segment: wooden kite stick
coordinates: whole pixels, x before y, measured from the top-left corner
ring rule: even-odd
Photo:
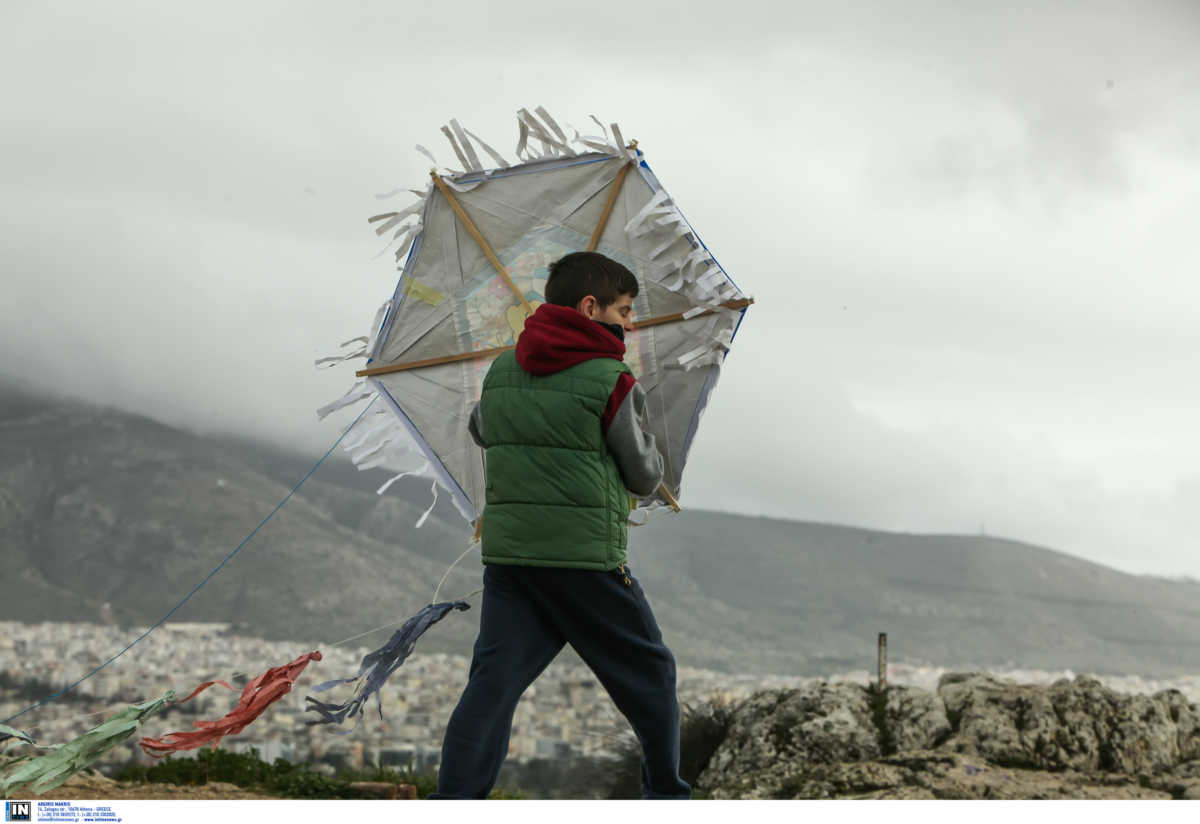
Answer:
[[[356,371],[356,377],[369,377],[469,360],[493,357],[516,347],[511,345],[488,349],[471,351],[404,363],[369,368]],[[675,313],[634,323],[634,330],[670,323],[682,321],[684,313]],[[721,305],[728,309],[742,309],[755,302],[752,298],[726,302]],[[706,310],[692,317],[700,317],[711,314],[713,310]]]
[[[492,357],[515,348],[514,344],[485,350],[476,350],[411,362],[370,368],[356,371],[356,377],[367,377],[440,365],[468,360]]]
[[[527,315],[532,315],[534,310],[524,295],[515,284],[508,272],[473,222],[466,213],[442,178],[435,171],[430,173],[434,182],[445,197],[468,232],[476,242],[487,258],[519,300]]]
[[[680,312],[634,322],[633,327],[635,331],[646,328],[684,320],[684,312]],[[722,303],[721,306],[727,309],[743,309],[754,303],[753,298],[746,298]],[[711,315],[716,310],[706,309],[686,319]]]
[[[681,512],[681,507],[678,501],[666,486],[665,483],[660,483],[657,492],[661,494],[668,503],[674,512]]]
[[[615,179],[597,225],[594,230],[586,250],[590,252],[595,250],[613,209],[621,187],[627,174],[633,165],[633,161],[629,161],[622,166]]]

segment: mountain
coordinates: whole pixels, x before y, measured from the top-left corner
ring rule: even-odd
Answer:
[[[873,667],[877,632],[888,632],[891,659],[949,667],[1011,666],[1164,676],[1200,671],[1200,583],[1129,575],[1048,549],[992,537],[898,534],[839,526],[692,510],[658,517],[631,532],[631,568],[647,590],[665,637],[681,665],[740,672],[818,675]],[[0,620],[113,621],[132,627],[154,623],[207,576],[277,506],[317,459],[234,438],[196,435],[129,413],[59,398],[0,382],[0,557],[3,579]],[[467,546],[471,531],[443,496],[421,530],[412,526],[429,503],[427,484],[398,482],[384,497],[373,494],[385,473],[360,473],[335,454],[171,620],[230,622],[242,633],[323,645],[404,620],[429,601],[445,569]],[[422,650],[469,654],[479,618],[476,610],[448,617],[422,640]],[[472,550],[443,583],[440,598],[464,596],[481,586],[479,557]],[[381,643],[388,634],[379,630],[359,643]]]

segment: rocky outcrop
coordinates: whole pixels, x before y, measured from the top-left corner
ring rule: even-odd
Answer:
[[[1119,694],[1084,676],[1044,686],[1014,684],[983,673],[945,675],[936,692],[895,686],[881,696],[873,689],[850,683],[818,683],[797,690],[759,692],[735,708],[727,736],[696,783],[697,788],[713,798],[941,798],[1039,799],[1161,798],[1200,799],[1200,710],[1174,689],[1149,696]]]
[[[1200,712],[1177,691],[1165,691],[1152,696],[1119,694],[1102,686],[1097,680],[1081,676],[1072,681],[1061,680],[1050,686],[1016,685],[982,674],[952,674],[943,677],[937,689],[949,716],[955,720],[954,750],[977,754],[996,764],[1050,770],[1106,771],[1127,774],[1155,774],[1184,762],[1200,758]]]
[[[952,733],[945,706],[938,696],[924,690],[900,686],[889,688],[886,692],[886,713],[877,725],[881,736],[889,743],[888,752],[934,749],[948,739]]]
[[[1004,800],[1037,799],[1169,799],[1175,796],[1164,787],[1144,786],[1125,777],[1093,776],[1072,771],[1061,773],[998,767],[985,761],[960,754],[936,751],[914,751],[885,757],[874,761],[812,765],[799,779],[779,785],[770,797],[794,799],[981,799]],[[734,797],[720,792],[715,797]]]
[[[725,741],[714,754],[703,776],[707,786],[720,787],[728,794],[719,797],[747,798],[772,797],[777,787],[798,780],[807,764],[869,760],[882,755],[877,731],[872,719],[872,706],[866,690],[855,684],[840,683],[834,684],[822,683],[800,690],[758,692],[737,707]]]

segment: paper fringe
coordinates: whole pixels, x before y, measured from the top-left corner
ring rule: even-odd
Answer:
[[[568,123],[560,124],[543,106],[537,106],[532,112],[523,108],[517,111],[518,131],[518,142],[514,153],[519,161],[527,162],[552,158],[573,157],[586,152],[598,152],[617,157],[637,160],[636,152],[627,148],[618,125],[613,122],[608,129],[592,114],[591,119],[600,129],[601,135],[583,135]],[[432,152],[418,144],[415,148],[432,163],[435,171],[442,171],[452,177],[479,174],[488,179],[495,170],[485,168],[475,148],[481,149],[501,170],[511,168],[513,164],[473,132],[461,125],[457,119],[452,118],[440,129],[461,167],[457,169],[442,166]],[[449,186],[458,181],[447,180]],[[398,188],[389,195],[403,190]]]
[[[395,246],[394,255],[398,268],[402,268],[404,259],[423,229],[423,214],[428,195],[433,185],[431,181],[424,191],[413,189],[406,189],[417,197],[417,201],[400,210],[379,214],[368,218],[368,223],[382,222],[374,230],[377,235],[381,236],[389,232],[394,232],[383,248],[375,256],[376,258]],[[376,195],[376,197],[387,197],[406,190],[400,187],[385,195]]]
[[[397,481],[405,477],[419,477],[430,481],[432,500],[428,508],[416,521],[415,526],[419,528],[424,525],[436,505],[441,480],[432,463],[426,459],[410,433],[390,410],[381,406],[366,413],[352,432],[345,436],[341,445],[355,466],[361,471],[382,467],[392,469],[409,466],[391,477],[377,489],[377,494],[382,495]],[[345,396],[318,410],[318,416],[322,418],[334,411],[370,398],[373,404],[377,393],[360,381]]]

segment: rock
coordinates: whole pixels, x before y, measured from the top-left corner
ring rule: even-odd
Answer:
[[[926,789],[913,785],[904,769],[893,764],[879,761],[803,765],[800,769],[790,770],[781,765],[767,770],[759,779],[773,788],[769,797],[780,799],[816,799],[888,797],[895,798],[933,798]],[[713,797],[746,797],[720,793],[714,790]],[[911,790],[909,794],[901,795],[905,790]]]
[[[695,784],[715,799],[758,798],[1160,799],[1200,799],[1200,711],[1175,690],[1149,696],[1119,694],[1084,676],[1046,686],[1017,684],[978,673],[945,675],[936,695],[916,688],[891,687],[881,708],[871,690],[855,684],[822,682],[796,690],[760,692],[734,708],[730,731]]]
[[[842,799],[987,799],[993,800],[1106,799],[1169,799],[1177,796],[1164,789],[1144,786],[1136,777],[1114,774],[1086,774],[1073,771],[1055,772],[997,767],[975,756],[943,751],[917,750],[869,761],[805,765],[799,768],[781,763],[767,769],[759,776],[760,786],[772,788],[768,794],[738,795],[724,787],[710,789],[713,798]]]
[[[1080,676],[1073,681],[1063,679],[1049,686],[1021,685],[997,679],[987,674],[955,674],[944,675],[937,688],[955,735],[946,745],[958,752],[978,754],[996,765],[1051,770],[1105,771],[1133,775],[1162,773],[1193,757],[1200,744],[1200,714],[1175,690],[1149,696],[1120,694],[1106,688],[1094,679]]]
[[[1140,777],[1145,785],[1168,793],[1174,798],[1182,800],[1200,800],[1200,760],[1192,760],[1179,765],[1169,772],[1163,774]]]
[[[735,709],[727,738],[717,749],[697,783],[701,787],[720,788],[713,798],[772,798],[799,773],[804,764],[863,760],[877,758],[882,754],[877,730],[872,719],[872,708],[867,689],[857,684],[820,682],[797,690],[758,692]]]
[[[900,686],[894,686],[887,689],[884,737],[891,751],[934,749],[946,740],[952,733],[943,702],[937,696],[925,690]]]
[[[1155,697],[1160,698],[1166,703],[1171,720],[1176,726],[1179,755],[1182,760],[1187,762],[1196,761],[1200,764],[1200,708],[1190,703],[1180,690],[1171,689],[1158,693]]]
[[[979,755],[998,765],[1035,768],[1041,765],[1031,754],[1021,734],[1022,729],[1039,727],[1046,714],[1054,711],[1035,687],[1019,685],[984,674],[951,673],[942,677],[937,688],[955,736],[950,743],[955,751]],[[1083,749],[1092,753],[1098,749],[1098,741],[1092,740],[1084,744]],[[1079,734],[1090,734],[1090,727]],[[1060,764],[1064,767],[1075,764]]]

